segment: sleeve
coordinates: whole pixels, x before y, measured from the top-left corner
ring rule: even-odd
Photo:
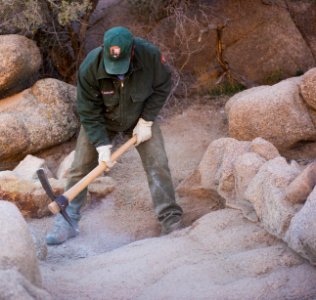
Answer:
[[[171,76],[171,72],[160,52],[161,51],[157,51],[154,56],[153,73],[154,71],[153,82],[153,92],[146,101],[141,117],[147,121],[154,121],[158,114],[161,109],[165,103],[171,90],[172,84]]]
[[[78,78],[77,91],[77,108],[81,123],[83,126],[91,143],[96,146],[107,145],[111,143],[108,137],[107,130],[106,130],[104,114],[103,115],[104,106],[100,92],[96,85],[96,81],[93,83],[88,79],[89,77],[87,73],[79,70]]]

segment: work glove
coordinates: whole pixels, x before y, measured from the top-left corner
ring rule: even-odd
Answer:
[[[111,151],[112,145],[107,145],[103,146],[100,146],[96,148],[96,149],[99,155],[98,158],[99,165],[102,162],[106,163],[106,166],[109,168],[113,167],[115,163],[111,160]]]
[[[151,129],[153,122],[151,121],[145,121],[144,119],[140,118],[137,123],[134,129],[133,130],[133,135],[136,135],[137,139],[136,146],[137,146],[141,143],[148,140],[152,137],[152,129]]]

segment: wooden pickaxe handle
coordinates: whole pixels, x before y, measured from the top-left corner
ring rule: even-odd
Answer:
[[[73,186],[62,195],[63,196],[70,202],[83,190],[95,179],[107,169],[107,167],[105,163],[102,162],[89,173]],[[137,139],[136,135],[135,135],[125,143],[119,148],[116,151],[115,150],[111,156],[111,160],[114,162],[123,154],[133,145],[136,143]],[[60,208],[58,204],[54,201],[48,205],[49,210],[54,214],[56,214],[60,212]]]

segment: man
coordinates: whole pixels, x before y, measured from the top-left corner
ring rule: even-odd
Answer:
[[[104,33],[104,45],[91,51],[81,65],[79,70],[77,92],[77,108],[82,126],[78,137],[74,160],[67,179],[66,191],[101,162],[105,162],[110,169],[113,165],[111,158],[111,141],[117,133],[122,132],[130,136],[136,135],[137,139],[136,148],[141,158],[144,169],[146,173],[156,216],[162,227],[162,234],[167,234],[181,227],[182,210],[176,201],[163,140],[160,129],[155,120],[170,93],[171,85],[171,74],[158,48],[144,39],[134,37],[128,29],[123,27],[114,27]],[[45,238],[48,245],[60,244],[77,234],[59,214],[52,230]],[[86,200],[87,188],[70,203],[66,210],[73,222],[77,224],[80,218],[80,209]]]

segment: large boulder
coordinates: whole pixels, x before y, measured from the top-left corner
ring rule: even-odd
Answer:
[[[207,149],[197,169],[189,176],[182,181],[177,188],[177,192],[181,195],[188,194],[193,194],[197,197],[207,197],[215,191],[226,200],[226,205],[230,207],[236,207],[238,202],[244,198],[243,195],[246,187],[262,165],[268,160],[279,156],[278,150],[270,143],[261,138],[257,138],[250,142],[241,141],[231,138],[221,138],[212,142]]]
[[[302,80],[302,77],[288,79],[272,86],[263,86],[252,88],[237,94],[231,98],[226,104],[225,108],[228,116],[229,126],[229,133],[231,137],[241,140],[251,140],[257,137],[261,137],[269,141],[280,150],[286,150],[291,148],[303,141],[316,141],[316,129],[311,117],[311,111],[305,104],[300,94],[299,86]]]
[[[16,206],[8,202],[0,200],[0,212],[1,210],[0,219],[0,242],[1,246],[0,259],[0,269],[4,270],[11,269],[15,269],[23,275],[28,280],[32,283],[40,287],[41,285],[41,277],[35,252],[35,248],[32,237],[29,231],[26,223]]]
[[[39,49],[33,41],[23,36],[13,34],[11,35],[0,35],[0,58],[1,56],[0,65],[0,99],[14,92],[18,92],[27,87],[28,84],[31,84],[31,80],[35,76],[39,69],[42,61]]]
[[[0,270],[0,300],[14,300],[18,299],[29,300],[51,300],[52,298],[47,291],[36,286],[31,283],[20,273],[13,268],[13,269],[4,270]]]
[[[177,54],[172,58],[178,68],[184,71],[192,72],[199,85],[209,89],[210,85],[214,85],[218,78],[227,69],[231,71],[235,78],[249,87],[254,84],[265,84],[301,73],[316,65],[311,49],[294,22],[288,9],[285,1],[270,1],[272,5],[267,5],[262,0],[236,2],[232,0],[223,1],[204,1],[202,10],[200,5],[193,1],[187,10],[175,10],[173,15],[161,21],[158,26],[156,25],[150,35],[151,39],[172,49]],[[169,35],[170,28],[174,28],[174,35]],[[309,21],[306,25],[311,26]]]
[[[285,200],[293,204],[295,204],[304,203],[314,188],[316,183],[316,162],[313,162],[306,167],[286,188],[285,193]]]
[[[249,183],[247,190],[245,192],[245,199],[252,203],[258,217],[266,230],[275,236],[282,239],[289,226],[290,222],[292,218],[299,209],[285,200],[285,189],[290,183],[301,171],[300,167],[296,164],[288,164],[283,157],[278,157],[267,162],[259,169],[257,173]]]
[[[316,26],[315,22],[316,10],[316,6],[314,1],[286,1],[287,7],[290,13],[292,18],[298,29],[302,34],[306,42],[310,48],[315,58],[316,56]]]
[[[24,216],[31,217],[40,218],[49,214],[48,205],[52,200],[47,195],[38,179],[36,171],[40,168],[44,168],[50,184],[55,195],[61,195],[64,191],[65,181],[65,177],[62,176],[57,179],[54,178],[52,173],[47,166],[44,160],[28,154],[13,171],[4,171],[0,172],[0,198],[14,203],[21,211]],[[93,181],[88,187],[88,204],[94,199],[99,199],[104,197],[110,193],[115,189],[116,182],[109,176],[100,176]],[[69,166],[70,161],[67,157],[61,165],[67,169]],[[62,175],[66,176],[67,172],[65,171]]]
[[[289,246],[302,256],[310,261],[310,263],[316,266],[316,187],[313,191],[309,196],[306,202],[301,210],[295,215],[291,221],[290,226],[286,234],[285,239]]]
[[[44,285],[52,295],[54,299],[81,299],[83,294],[87,299],[175,299],[210,299],[214,300],[231,299],[314,299],[316,295],[316,270],[292,251],[282,242],[269,235],[260,225],[251,223],[244,219],[239,212],[231,209],[223,209],[205,215],[188,228],[160,238],[144,239],[105,253],[75,260],[70,263],[61,263],[45,269]]]
[[[0,257],[0,299],[8,300],[21,299],[52,299],[46,291],[42,289],[42,280],[36,257],[35,250],[32,237],[29,231],[26,223],[18,209],[12,204],[8,202],[0,200],[0,242],[1,246]]]
[[[299,85],[299,90],[302,97],[306,105],[310,107],[312,111],[316,112],[316,88],[315,84],[316,80],[316,68],[313,68],[307,72],[303,75],[302,80]],[[313,123],[316,124],[316,122]]]
[[[39,181],[35,180],[24,179],[18,176],[12,171],[4,171],[0,173],[0,198],[9,201],[13,203],[20,209],[22,214],[27,217],[35,217],[39,218],[47,215],[50,213],[47,207],[51,200],[43,189]],[[64,190],[62,182],[57,180],[53,178],[50,178],[49,181],[55,194],[57,195],[62,194]]]
[[[79,121],[75,111],[76,90],[74,86],[65,83],[55,79],[44,79],[37,82],[33,87],[13,96],[0,101],[0,159],[2,162],[11,161],[15,161],[28,154],[42,150],[69,140],[76,132],[79,127]]]

